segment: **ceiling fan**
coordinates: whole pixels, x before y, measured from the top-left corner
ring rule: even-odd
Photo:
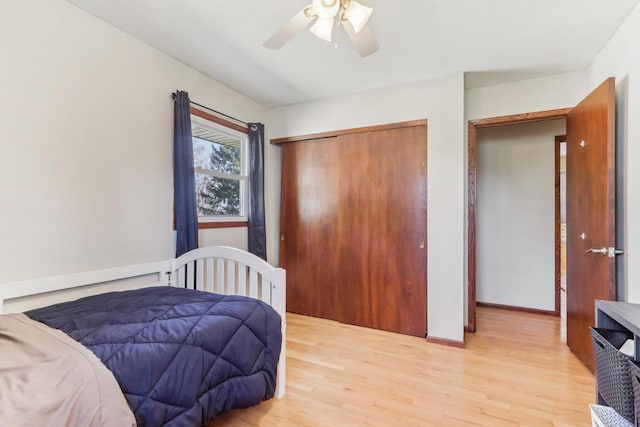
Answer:
[[[295,16],[268,40],[264,43],[264,47],[272,49],[278,49],[282,47],[298,33],[307,27],[311,22],[315,21],[310,30],[313,34],[322,39],[331,42],[334,27],[342,25],[361,57],[365,57],[374,53],[380,48],[367,23],[374,10],[352,0],[313,0],[311,4],[307,6]]]

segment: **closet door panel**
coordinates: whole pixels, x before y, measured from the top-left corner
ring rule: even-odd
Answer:
[[[426,190],[427,132],[425,125],[345,134],[334,137],[283,144],[281,219],[281,265],[287,269],[287,303],[289,311],[336,320],[347,323],[424,337],[426,330],[427,305],[426,262]]]
[[[337,295],[337,318],[342,322],[424,337],[426,330],[426,183],[427,139],[426,126],[421,126],[339,136],[340,164],[338,173],[341,177],[338,226],[340,235],[339,264],[336,287]]]
[[[280,265],[287,270],[287,309],[292,312],[330,319],[335,319],[335,280],[338,253],[336,251],[340,237],[337,225],[339,212],[337,194],[339,190],[339,177],[335,170],[339,161],[338,142],[336,138],[323,138],[325,139],[284,144],[282,154],[282,175]]]

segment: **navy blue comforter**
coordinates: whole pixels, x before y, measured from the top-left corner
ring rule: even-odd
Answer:
[[[280,316],[268,305],[256,300],[237,296],[226,296],[204,292],[166,287],[153,287],[137,290],[102,294],[26,312],[28,316],[49,326],[61,330],[93,351],[114,374],[140,426],[200,426],[218,414],[231,409],[251,406],[274,396],[277,366],[282,338]]]

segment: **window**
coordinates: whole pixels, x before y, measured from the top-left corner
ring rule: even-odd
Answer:
[[[192,109],[192,131],[197,209],[200,222],[208,222],[238,220],[245,220],[246,216],[245,210],[248,184],[247,173],[248,168],[247,159],[247,134],[228,127],[218,123],[218,118],[197,110]],[[215,122],[209,119],[217,119]]]

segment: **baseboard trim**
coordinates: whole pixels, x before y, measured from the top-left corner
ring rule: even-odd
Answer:
[[[552,316],[559,317],[560,315],[559,311],[551,310],[544,310],[532,308],[515,306],[506,305],[498,304],[483,302],[476,302],[476,306],[481,307],[494,308],[507,310],[524,312],[529,313],[547,315]]]
[[[451,340],[449,339],[435,337],[431,337],[427,336],[426,341],[430,343],[452,347],[459,348],[465,348],[465,344],[464,341]]]

